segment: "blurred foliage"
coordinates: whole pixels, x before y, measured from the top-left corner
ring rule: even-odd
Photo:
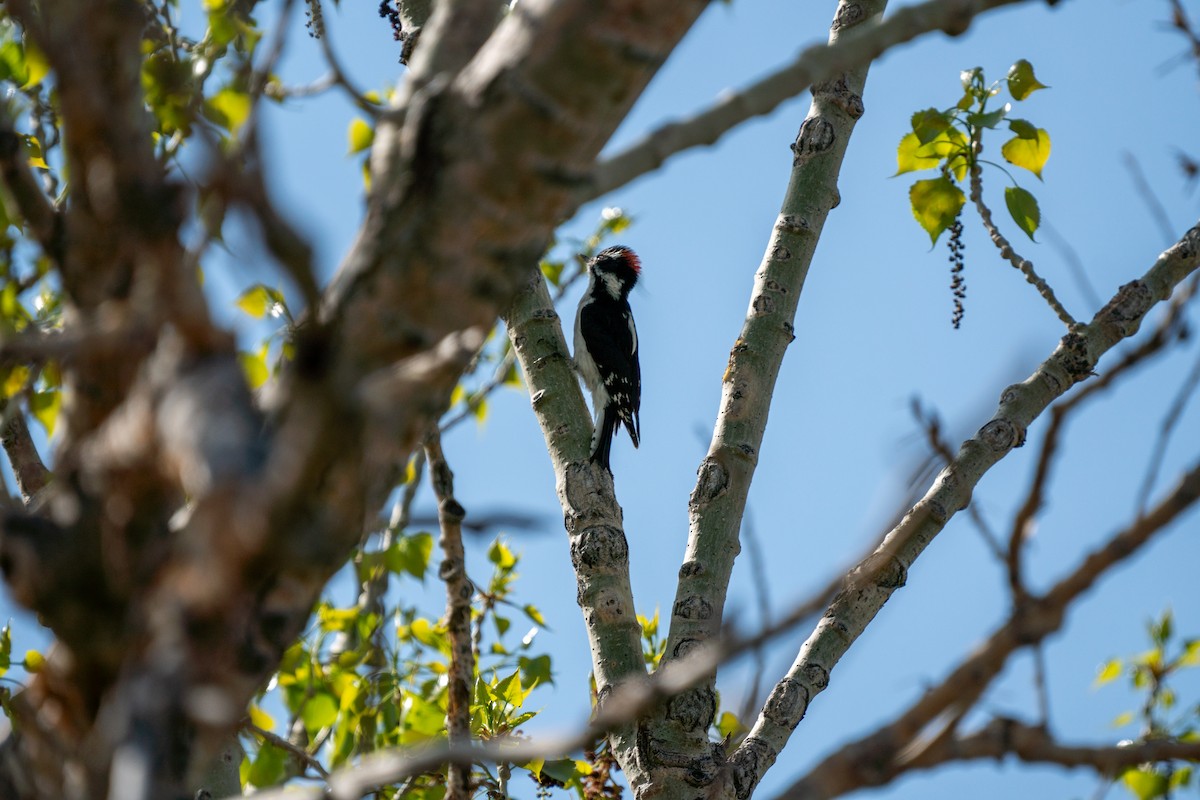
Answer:
[[[1122,713],[1112,722],[1116,729],[1136,724],[1142,729],[1136,738],[1126,740],[1125,744],[1155,741],[1200,742],[1200,702],[1189,705],[1181,704],[1172,681],[1181,671],[1200,666],[1200,638],[1177,640],[1172,612],[1168,609],[1158,618],[1147,622],[1147,634],[1152,648],[1136,656],[1110,659],[1099,668],[1095,682],[1097,687],[1112,683],[1124,676],[1134,692],[1143,698],[1139,709]],[[1125,771],[1116,781],[1138,800],[1152,800],[1172,797],[1178,790],[1195,783],[1192,766],[1173,762],[1141,764]]]

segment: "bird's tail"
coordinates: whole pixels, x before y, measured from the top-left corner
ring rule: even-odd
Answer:
[[[611,473],[610,460],[612,441],[619,420],[616,406],[610,403],[603,412],[599,427],[596,432],[596,436],[590,460],[594,463],[600,464],[603,468]]]

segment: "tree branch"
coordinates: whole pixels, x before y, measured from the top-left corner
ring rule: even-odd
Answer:
[[[837,177],[856,121],[863,114],[862,95],[868,67],[861,67],[814,88],[812,106],[792,145],[793,163],[785,198],[755,279],[747,316],[731,352],[722,383],[722,399],[709,450],[698,470],[698,479],[689,501],[689,539],[673,605],[663,667],[719,634],[733,561],[740,549],[739,535],[748,491],[757,464],[777,375],[788,345],[793,341],[796,309],[825,220],[838,201]],[[672,701],[663,713],[660,763],[674,767],[677,778],[700,763],[715,762],[706,734],[716,711],[715,671],[704,683]],[[830,42],[837,42],[882,13],[887,0],[840,3],[832,27]],[[737,783],[738,794],[751,791],[753,784]],[[707,769],[709,782],[718,778],[716,769]],[[746,773],[736,768],[736,782]]]
[[[779,796],[778,800],[811,800],[834,797],[860,787],[885,783],[909,767],[902,754],[913,749],[919,754],[929,749],[915,742],[917,736],[943,716],[959,717],[973,704],[1003,668],[1010,654],[1023,647],[1038,644],[1061,627],[1069,606],[1085,592],[1109,569],[1125,560],[1200,499],[1200,462],[1181,477],[1176,487],[1149,512],[1085,557],[1074,569],[1041,597],[1032,597],[1015,607],[1009,619],[944,679],[890,723],[828,757]]]
[[[964,33],[977,14],[1024,0],[928,0],[898,9],[888,19],[861,26],[853,33],[828,44],[814,45],[802,51],[793,62],[738,92],[724,95],[711,107],[684,120],[663,125],[619,152],[600,161],[586,190],[588,199],[600,197],[660,167],[668,158],[690,148],[714,144],[726,133],[749,119],[770,113],[781,104],[817,84],[837,77],[840,73],[864,67],[889,49],[938,29],[952,36]]]
[[[440,539],[444,557],[439,569],[439,578],[445,583],[447,596],[446,623],[451,652],[448,679],[448,704],[446,717],[449,745],[454,746],[470,741],[470,704],[474,682],[475,661],[471,637],[471,604],[474,588],[467,575],[462,540],[462,521],[467,513],[454,497],[452,473],[442,451],[440,436],[435,430],[426,442],[425,449],[432,485],[439,503]],[[470,765],[452,762],[449,767],[446,788],[446,800],[467,800],[470,796]]]
[[[958,510],[968,505],[974,487],[989,469],[1012,450],[1024,443],[1026,429],[1053,401],[1078,382],[1090,376],[1100,357],[1118,342],[1134,334],[1151,307],[1169,296],[1174,287],[1200,266],[1200,225],[1163,253],[1143,277],[1123,286],[1088,326],[1077,326],[1062,339],[1053,354],[1024,382],[1004,389],[995,415],[972,438],[964,442],[953,462],[946,466],[927,493],[887,536],[877,551],[850,574],[847,589],[836,598],[801,649],[789,672],[777,685],[746,740],[738,750],[747,769],[753,771],[745,780],[752,781],[770,766],[813,699],[828,685],[829,673],[894,592],[905,584],[909,568]],[[1056,597],[1053,591],[1043,602]]]
[[[555,474],[558,497],[563,510],[578,587],[578,599],[587,627],[600,708],[622,685],[643,683],[646,673],[629,576],[628,549],[620,507],[617,503],[611,474],[588,460],[592,425],[567,348],[559,320],[541,272],[535,269],[504,319],[531,395],[531,404],[543,432]],[[609,739],[636,792],[648,777],[640,768],[635,726],[628,720],[613,731]]]

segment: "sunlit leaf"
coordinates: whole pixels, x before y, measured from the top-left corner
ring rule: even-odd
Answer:
[[[243,292],[235,301],[236,306],[250,316],[260,319],[269,314],[273,316],[280,316],[285,314],[286,302],[281,292],[273,288],[260,284],[255,284]]]
[[[24,659],[24,667],[27,672],[34,673],[41,671],[45,663],[45,658],[41,653],[35,650],[27,650]]]
[[[942,233],[952,225],[957,218],[966,200],[964,193],[947,177],[943,176],[935,179],[925,180],[914,183],[910,190],[910,201],[914,217],[931,238],[931,242],[935,244]]]
[[[270,376],[270,372],[266,360],[268,349],[268,344],[264,344],[257,352],[239,351],[238,358],[249,387],[252,391],[260,389],[266,383]]]
[[[1183,651],[1176,662],[1179,666],[1191,667],[1194,666],[1200,666],[1200,639],[1186,641]]]
[[[1166,777],[1151,769],[1134,768],[1126,771],[1121,778],[1123,784],[1140,800],[1153,800],[1166,794],[1168,784]]]
[[[543,616],[536,606],[527,603],[523,608],[526,615],[533,621],[543,628],[548,627]]]
[[[1040,89],[1049,88],[1035,77],[1033,66],[1024,58],[1012,65],[1008,73],[1007,80],[1009,91],[1015,100],[1021,101],[1025,99],[1032,93]]]
[[[347,134],[349,145],[347,155],[352,155],[363,151],[370,147],[374,138],[374,129],[367,121],[359,117],[354,117],[349,124]]]
[[[256,704],[252,704],[249,709],[249,717],[252,724],[261,729],[269,731],[273,730],[276,724],[272,716]]]
[[[1123,713],[1114,718],[1112,722],[1110,723],[1113,728],[1120,728],[1132,723],[1135,717],[1134,712],[1123,712]]]
[[[940,134],[951,126],[951,119],[944,113],[935,108],[927,108],[913,114],[911,120],[912,131],[921,144],[927,144],[932,141]]]
[[[550,655],[544,654],[533,658],[519,657],[518,662],[522,675],[522,683],[527,687],[531,687],[535,684],[553,684],[552,664]]]
[[[384,562],[388,569],[397,574],[407,573],[423,581],[428,567],[434,543],[432,535],[427,532],[420,532],[409,535],[399,536],[384,555]]]
[[[31,41],[25,40],[24,49],[26,73],[26,78],[21,88],[26,89],[33,87],[41,83],[49,71],[50,65],[44,54]]]
[[[222,89],[205,102],[206,115],[209,119],[233,133],[237,133],[249,117],[252,105],[251,97],[248,93],[230,86]]]
[[[322,729],[331,726],[337,721],[339,706],[335,698],[327,692],[317,692],[304,704],[301,714],[301,718],[310,736],[314,735]]]
[[[735,736],[748,730],[741,723],[734,714],[728,711],[723,711],[716,722],[716,727],[722,738]]]
[[[1002,154],[1007,161],[1030,171],[1040,179],[1042,171],[1049,157],[1051,150],[1051,142],[1048,133],[1043,129],[1037,129],[1037,134],[1035,139],[1015,137],[1004,144],[1001,149]]]
[[[1005,117],[1011,109],[1011,105],[1006,103],[1001,107],[989,112],[968,114],[967,119],[968,124],[976,127],[995,128]]]
[[[0,632],[0,676],[6,674],[11,665],[11,623],[7,623]]]
[[[1005,190],[1005,201],[1011,216],[1018,227],[1028,235],[1030,239],[1034,241],[1034,235],[1040,224],[1040,210],[1037,202],[1033,195],[1022,188],[1009,186]]]
[[[24,389],[28,380],[30,372],[29,368],[22,365],[15,365],[10,370],[3,384],[3,397],[9,399]]]
[[[897,148],[897,171],[895,175],[937,167],[941,161],[941,157],[928,151],[915,133],[909,133],[902,138]]]
[[[1036,140],[1038,131],[1037,127],[1027,120],[1021,119],[1010,119],[1008,122],[1011,132],[1019,138]]]
[[[1123,667],[1123,663],[1121,659],[1114,658],[1104,663],[1099,669],[1093,684],[1096,687],[1106,684],[1117,678],[1121,674]]]
[[[45,429],[48,437],[53,435],[61,407],[61,391],[56,389],[42,392],[34,392],[29,401],[30,409],[34,416]]]
[[[501,539],[497,538],[491,545],[488,550],[488,558],[490,562],[502,569],[508,569],[516,565],[517,559],[511,550]]]
[[[35,137],[31,135],[22,135],[22,139],[27,158],[27,161],[30,166],[43,169],[49,169],[48,165],[44,158],[43,151],[40,141]]]

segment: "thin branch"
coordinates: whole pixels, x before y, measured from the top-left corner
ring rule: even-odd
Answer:
[[[1148,515],[1138,519],[1087,556],[1043,596],[1033,597],[1013,610],[1012,615],[946,677],[893,720],[871,734],[837,750],[778,796],[777,800],[811,800],[834,797],[861,787],[885,784],[910,767],[911,761],[900,760],[903,752],[927,753],[933,745],[912,749],[917,737],[945,716],[959,717],[976,701],[1004,667],[1010,655],[1022,647],[1033,645],[1060,629],[1069,606],[1111,568],[1125,561],[1200,499],[1200,462],[1196,463]]]
[[[985,227],[992,241],[999,251],[1001,256],[1026,277],[1027,282],[1033,285],[1063,323],[1069,328],[1077,323],[1058,300],[1049,284],[1037,274],[1033,264],[1015,251],[1011,244],[995,225],[990,208],[985,204],[982,194],[982,168],[979,158],[982,151],[982,143],[977,135],[972,143],[974,157],[970,170],[970,196]]]
[[[996,718],[979,731],[960,737],[950,739],[928,750],[905,767],[909,769],[928,769],[948,762],[987,759],[999,760],[1010,754],[1027,763],[1053,764],[1070,768],[1089,767],[1107,778],[1115,778],[1124,770],[1147,762],[1178,761],[1200,761],[1200,742],[1175,739],[1146,741],[1103,746],[1065,745],[1055,740],[1044,727],[1027,724],[1014,719]]]
[[[860,565],[852,579],[854,589],[839,594],[801,649],[790,671],[776,686],[777,703],[769,702],[735,755],[755,773],[745,778],[753,786],[780,752],[814,697],[828,686],[830,672],[895,591],[906,583],[908,569],[943,529],[956,512],[966,506],[980,478],[1014,448],[1023,444],[1028,426],[1073,385],[1089,377],[1101,356],[1123,339],[1133,335],[1152,306],[1168,297],[1174,288],[1200,266],[1200,224],[1160,256],[1143,278],[1127,283],[1088,325],[1077,325],[1029,378],[1004,390],[995,415],[959,451],[926,494],[884,540],[877,553]]]
[[[1190,371],[1179,388],[1161,423],[1138,496],[1137,505],[1138,513],[1144,513],[1158,476],[1172,433],[1179,421],[1187,404],[1200,384],[1200,358],[1197,358]]]
[[[1159,228],[1165,243],[1171,242],[1174,236],[1174,228],[1170,221],[1169,215],[1147,180],[1139,162],[1133,153],[1125,150],[1122,160],[1131,177],[1135,188],[1149,211],[1151,216]]]
[[[318,759],[311,754],[304,748],[269,730],[259,727],[247,719],[243,723],[243,729],[264,740],[277,748],[283,750],[303,764],[308,769],[312,769],[321,779],[328,780],[330,775]]]
[[[23,221],[46,255],[54,262],[60,262],[62,255],[62,221],[61,216],[43,190],[28,163],[20,136],[16,131],[6,113],[0,113],[0,178],[12,197]]]
[[[918,397],[914,397],[911,402],[910,409],[916,421],[922,428],[931,451],[940,462],[939,469],[953,462],[954,452],[948,442],[942,437],[940,419],[935,409],[924,410]],[[973,524],[991,553],[1000,561],[1004,561],[1004,551],[996,534],[983,516],[976,503],[972,502],[966,510]],[[933,478],[933,472],[927,473],[923,466],[918,475]],[[913,502],[920,498],[913,497]]]
[[[1078,252],[1054,226],[1048,222],[1043,220],[1040,229],[1046,233],[1052,246],[1058,250],[1068,267],[1080,293],[1084,296],[1089,308],[1098,308],[1101,304],[1100,298],[1087,273],[1086,268]]]
[[[373,117],[377,116],[385,110],[383,106],[370,100],[357,87],[343,68],[339,59],[331,43],[331,38],[328,30],[322,30],[317,37],[323,56],[329,67],[333,83],[342,89],[353,103],[362,111]],[[324,18],[320,5],[320,0],[307,0],[312,12]]]
[[[33,441],[26,418],[19,408],[5,401],[0,401],[0,413],[7,418],[2,421],[3,426],[0,430],[0,441],[8,457],[18,488],[26,505],[48,484],[51,474],[42,460]]]
[[[886,19],[865,25],[834,43],[813,45],[802,51],[793,62],[738,92],[725,94],[710,107],[682,121],[668,123],[656,129],[623,150],[600,161],[596,167],[592,183],[587,190],[587,199],[602,196],[660,167],[668,158],[690,148],[714,144],[726,133],[748,120],[774,111],[780,104],[825,81],[836,78],[841,73],[863,67],[891,48],[938,29],[954,36],[963,33],[976,16],[987,11],[1024,0],[927,0],[901,8]]]
[[[426,442],[425,451],[430,470],[431,483],[438,501],[441,533],[439,543],[445,555],[439,569],[439,578],[445,583],[447,597],[446,624],[450,645],[450,664],[448,674],[448,704],[446,716],[449,745],[454,746],[470,741],[470,705],[475,667],[475,660],[471,632],[471,602],[475,589],[466,572],[461,523],[467,513],[454,496],[453,475],[443,453],[440,437],[435,431]],[[452,762],[449,767],[446,786],[446,800],[467,800],[470,796],[470,765]]]

